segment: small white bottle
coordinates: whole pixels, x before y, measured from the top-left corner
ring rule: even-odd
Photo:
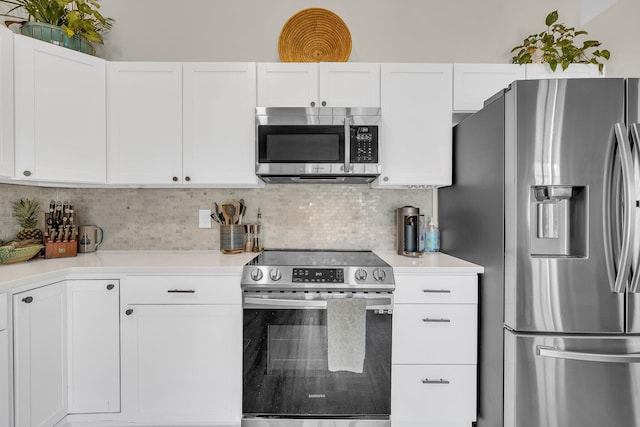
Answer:
[[[439,230],[437,226],[433,222],[432,218],[430,217],[428,225],[426,230],[425,247],[425,252],[439,252]]]

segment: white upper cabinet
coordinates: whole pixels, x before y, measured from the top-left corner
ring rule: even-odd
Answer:
[[[255,118],[256,96],[256,63],[184,63],[183,68],[184,87],[183,100],[183,168],[184,180],[193,184],[209,184],[215,186],[259,186],[258,180],[255,174]]]
[[[380,106],[380,65],[371,63],[258,63],[258,107],[375,107]]]
[[[5,177],[13,177],[14,173],[14,94],[13,78],[14,74],[13,49],[13,32],[4,26],[0,26],[0,176]]]
[[[598,66],[594,64],[572,64],[565,70],[563,72],[559,64],[555,72],[551,70],[550,66],[547,64],[525,64],[526,79],[548,79],[571,78],[593,78],[604,77],[604,72],[601,74],[598,69]]]
[[[511,82],[525,79],[525,67],[517,64],[453,64],[453,111],[476,111],[482,108],[485,100],[491,97],[501,90],[508,87]]]
[[[24,180],[83,183],[104,183],[106,179],[105,84],[105,60],[37,40],[32,38],[16,35],[14,48],[15,60],[15,173],[18,178]]]
[[[109,62],[107,68],[107,82],[108,162],[108,182],[116,184],[178,184],[182,182],[182,63],[132,62]]]
[[[437,186],[451,185],[452,145],[452,64],[406,64],[390,63],[381,65],[381,107],[382,117],[380,143],[382,174],[373,184],[378,187]]]

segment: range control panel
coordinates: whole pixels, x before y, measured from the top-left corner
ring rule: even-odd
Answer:
[[[357,126],[350,126],[350,136],[351,146],[350,155],[352,163],[378,163],[378,127],[374,125],[372,126]]]
[[[325,268],[293,268],[292,275],[292,282],[297,283],[344,283],[344,269],[340,268],[327,269]]]

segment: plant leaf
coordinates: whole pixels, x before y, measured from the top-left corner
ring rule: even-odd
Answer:
[[[558,20],[558,14],[557,10],[555,11],[553,11],[548,14],[545,20],[545,24],[548,26],[550,26]]]

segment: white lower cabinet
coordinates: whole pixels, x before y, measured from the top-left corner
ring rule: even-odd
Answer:
[[[477,275],[395,274],[396,288],[394,303],[392,370],[392,395],[391,418],[393,427],[467,427],[476,420],[477,360]]]
[[[68,410],[69,414],[82,413],[103,413],[118,412],[120,408],[120,365],[119,302],[119,280],[69,280],[67,289],[68,299],[68,353],[69,385]]]
[[[60,282],[13,295],[14,317],[14,351],[15,427],[52,427],[67,414],[67,354],[66,345],[67,339],[66,282]]]
[[[0,426],[10,426],[10,412],[11,402],[10,394],[12,389],[10,381],[9,362],[10,351],[9,344],[8,316],[7,294],[0,294]]]
[[[153,279],[142,277],[129,280],[122,284],[123,301],[122,314],[122,410],[125,420],[136,422],[170,422],[179,423],[206,422],[239,424],[241,417],[242,382],[242,312],[240,301],[239,276],[222,276],[195,279],[158,277],[156,291],[146,304],[139,291],[148,288]],[[214,295],[207,295],[206,291],[217,288],[221,290],[233,285],[235,302],[231,304],[223,295],[218,302]],[[206,294],[202,297],[198,296],[201,291]]]

